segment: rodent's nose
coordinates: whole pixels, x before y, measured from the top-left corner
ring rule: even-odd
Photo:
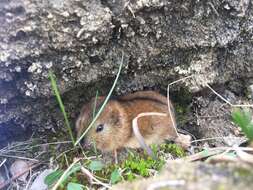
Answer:
[[[82,147],[85,149],[87,149],[91,147],[91,143],[85,138],[83,138],[81,142]]]

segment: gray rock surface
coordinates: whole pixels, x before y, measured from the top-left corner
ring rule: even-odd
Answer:
[[[236,81],[240,84],[247,84],[248,79],[253,77],[253,43],[253,5],[251,0],[217,0],[209,1],[189,0],[183,1],[169,0],[136,0],[132,1],[124,0],[74,0],[1,0],[0,5],[0,136],[0,144],[6,144],[7,140],[15,139],[22,134],[29,134],[33,128],[35,132],[63,128],[63,118],[53,95],[48,77],[50,69],[54,72],[68,113],[73,122],[83,102],[87,101],[98,89],[100,94],[106,94],[109,90],[117,71],[122,51],[125,53],[123,70],[115,92],[117,94],[148,88],[155,88],[161,90],[165,90],[168,83],[186,76],[195,75],[181,86],[193,93],[204,90],[205,83],[220,85],[225,84],[229,81]],[[237,93],[241,93],[240,89],[236,89]]]
[[[250,190],[253,184],[252,182],[253,174],[249,167],[246,167],[241,164],[237,163],[231,163],[227,164],[223,163],[219,163],[215,165],[213,165],[203,162],[196,162],[192,163],[186,162],[176,162],[170,161],[167,165],[159,175],[153,178],[144,179],[140,179],[133,182],[125,182],[114,186],[113,189],[115,190],[119,189],[124,190],[132,189],[145,190],[160,190],[164,189],[177,190],[229,190],[245,189]]]

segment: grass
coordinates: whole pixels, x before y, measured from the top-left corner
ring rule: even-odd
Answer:
[[[54,74],[50,71],[49,73],[49,77],[51,82],[51,85],[55,95],[60,108],[62,113],[64,117],[65,124],[69,134],[72,142],[74,146],[78,145],[79,143],[85,135],[90,129],[93,125],[102,112],[108,101],[116,85],[120,75],[122,69],[123,63],[124,54],[122,53],[121,63],[120,64],[119,69],[113,84],[107,96],[97,114],[95,116],[96,110],[95,111],[96,106],[96,102],[98,95],[98,91],[96,94],[95,104],[93,112],[93,120],[81,136],[75,141],[71,127],[65,109],[64,105],[61,98],[60,93],[57,86],[56,81]]]
[[[120,64],[119,69],[113,84],[107,96],[102,105],[96,115],[96,101],[98,96],[98,92],[97,91],[96,96],[95,103],[93,113],[93,120],[81,136],[75,141],[70,124],[70,123],[67,116],[64,105],[61,98],[60,93],[57,86],[56,81],[54,74],[50,71],[49,73],[49,77],[51,82],[51,85],[55,95],[61,111],[64,117],[65,125],[67,129],[72,142],[74,146],[78,145],[79,143],[85,135],[93,125],[99,116],[102,112],[110,97],[116,85],[120,75],[123,64],[123,62],[124,54],[122,53],[121,63]],[[63,185],[68,177],[73,173],[77,172],[78,170],[73,171],[73,169],[77,163],[77,161],[75,161],[62,173],[57,170],[53,172],[47,176],[48,183],[46,184],[50,185],[55,181],[53,180],[57,180],[56,184],[53,186],[53,190],[55,189],[56,190],[59,186],[63,186]],[[92,171],[95,167],[97,171],[102,169],[100,162],[98,162],[94,161],[90,163],[90,168]],[[67,186],[68,188],[66,189],[73,189],[73,187],[77,187],[81,189],[83,189],[81,185],[77,183],[69,182]],[[115,170],[112,180],[115,182],[117,181],[117,173]],[[96,159],[97,157],[97,152],[96,154]],[[65,157],[67,156],[64,153]]]
[[[93,117],[92,118],[94,119],[96,115],[97,99],[98,97],[98,91],[96,91],[95,102],[94,101],[93,112]]]
[[[60,93],[57,86],[56,81],[54,74],[50,71],[49,73],[49,77],[51,82],[51,85],[57,100],[62,113],[63,114],[66,127],[70,136],[71,140],[73,144],[74,145],[75,145],[75,141],[72,131],[69,120],[68,121],[67,113],[66,113],[64,105],[61,98]]]
[[[85,189],[85,186],[81,184],[89,183],[82,172],[82,167],[90,171],[91,171],[92,176],[98,180],[102,180],[100,184],[106,184],[106,185],[118,183],[120,181],[124,180],[131,181],[138,177],[147,177],[151,176],[155,173],[160,170],[165,163],[164,153],[172,152],[173,156],[178,157],[185,156],[185,152],[181,148],[176,145],[172,144],[163,144],[160,146],[155,145],[151,147],[157,159],[155,160],[149,156],[145,154],[146,153],[141,154],[135,151],[131,151],[131,152],[125,160],[119,164],[114,164],[104,165],[98,158],[98,154],[96,148],[95,151],[89,150],[89,153],[86,152],[85,159],[79,160],[74,159],[78,153],[76,148],[72,150],[63,155],[68,158],[68,160],[75,160],[68,167],[68,162],[68,161],[62,157],[59,168],[66,168],[67,165],[67,169],[63,170],[59,169],[53,172],[46,177],[46,183],[50,186],[54,185],[52,190],[61,189],[65,189],[69,190],[76,189]],[[71,139],[74,146],[78,145],[81,140],[92,126],[103,110],[111,95],[116,85],[120,75],[123,63],[123,53],[118,72],[113,84],[107,96],[102,105],[98,111],[96,109],[97,100],[98,96],[98,92],[96,92],[96,95],[93,112],[93,120],[89,125],[80,138],[75,141],[72,132],[70,124],[62,101],[60,95],[59,91],[57,87],[55,78],[52,72],[50,72],[50,78],[53,90],[56,97],[62,113],[63,113],[65,124],[68,130]],[[94,157],[94,151],[95,153],[95,159],[91,160],[87,155],[91,154],[90,156]],[[81,180],[79,176],[83,176]]]
[[[245,108],[243,109],[237,108],[233,110],[232,115],[233,122],[239,126],[246,136],[252,143],[253,141],[253,129],[252,112],[251,113],[250,109]]]
[[[76,146],[82,139],[90,129],[93,125],[102,112],[108,101],[116,85],[120,75],[123,63],[124,54],[122,52],[122,56],[121,61],[117,75],[111,88],[107,96],[99,110],[95,117],[93,119],[89,126],[87,128],[84,132],[75,143]]]
[[[186,155],[183,149],[177,145],[164,143],[160,145],[151,145],[152,150],[158,159],[156,160],[153,159],[144,152],[139,152],[136,150],[129,150],[128,156],[118,164],[110,163],[112,164],[103,164],[101,160],[96,158],[91,160],[92,159],[83,159],[78,163],[72,164],[65,170],[59,169],[52,173],[47,179],[47,184],[55,184],[61,177],[61,182],[58,182],[59,189],[66,189],[71,184],[80,188],[87,186],[90,182],[84,176],[80,170],[80,165],[91,171],[92,175],[104,183],[108,185],[115,184],[121,181],[132,181],[137,178],[154,176],[158,172],[159,172],[164,165],[166,161],[166,155],[169,151],[174,158],[182,157]],[[86,155],[92,156],[95,154],[90,150]],[[59,168],[66,168],[66,164],[61,163]],[[67,157],[72,157],[70,156],[76,153],[70,152],[67,155]],[[94,189],[99,186],[93,185],[92,186]],[[82,176],[82,178],[79,177]]]

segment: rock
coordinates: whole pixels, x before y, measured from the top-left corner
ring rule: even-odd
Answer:
[[[47,169],[45,170],[39,174],[33,182],[30,188],[30,190],[47,190],[48,188],[48,187],[44,182],[45,179],[47,175],[48,175],[54,171],[51,169]]]
[[[24,174],[17,178],[19,180],[23,182],[26,182],[26,179],[29,174],[29,163],[23,160],[17,160],[13,163],[12,164],[10,168],[10,172],[12,176],[16,176],[24,172],[24,171],[28,171],[24,173]]]
[[[167,165],[165,169],[157,176],[153,178],[136,180],[133,182],[125,182],[114,186],[112,189],[119,189],[124,190],[131,189],[146,190],[163,189],[180,190],[217,190],[221,189],[226,190],[232,190],[243,189],[250,190],[253,184],[252,180],[253,174],[251,169],[239,164],[223,164],[221,163],[214,165],[202,162],[193,162],[195,163],[170,161]]]
[[[8,136],[12,137],[1,140],[0,146],[4,146],[11,140],[19,140],[27,134],[63,130],[64,120],[54,97],[48,77],[49,70],[55,72],[57,83],[72,124],[73,124],[82,104],[98,92],[102,95],[107,94],[111,86],[119,65],[122,50],[125,55],[123,69],[114,94],[116,95],[137,90],[154,88],[164,91],[169,83],[183,77],[192,75],[196,76],[172,87],[174,91],[180,86],[192,93],[203,91],[206,83],[220,85],[235,80],[240,82],[244,79],[252,78],[253,67],[251,63],[253,59],[253,46],[251,42],[253,37],[253,15],[252,2],[248,0],[214,1],[193,1],[187,0],[183,2],[162,0],[139,0],[135,1],[121,0],[117,1],[77,0],[51,1],[27,0],[0,1],[0,21],[1,25],[0,32],[0,130],[0,139]]]
[[[193,107],[195,111],[193,111],[194,117],[195,119],[192,121],[195,123],[190,125],[193,127],[184,128],[190,131],[198,139],[203,139],[203,143],[208,142],[210,146],[232,146],[236,145],[238,146],[247,140],[242,134],[243,133],[238,132],[239,128],[233,124],[231,117],[232,107],[227,104],[209,90],[205,90],[206,95],[197,97],[194,100]],[[250,104],[250,102],[246,100],[241,100],[237,97],[231,92],[224,91],[224,96],[221,90],[220,92],[223,96],[233,104]],[[210,140],[204,140],[208,138]],[[228,96],[225,95],[228,94]]]

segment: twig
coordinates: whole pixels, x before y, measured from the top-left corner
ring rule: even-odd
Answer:
[[[7,180],[3,183],[0,184],[0,189],[2,189],[6,187],[8,185],[13,181],[15,180],[27,172],[36,167],[37,167],[43,163],[35,163],[37,164],[32,164],[25,170],[17,174],[11,178]]]
[[[88,178],[93,180],[97,183],[101,185],[106,188],[111,189],[112,189],[110,185],[109,187],[109,185],[102,182],[94,177],[89,170],[88,170],[84,167],[82,165],[81,170],[87,177],[88,175]]]

